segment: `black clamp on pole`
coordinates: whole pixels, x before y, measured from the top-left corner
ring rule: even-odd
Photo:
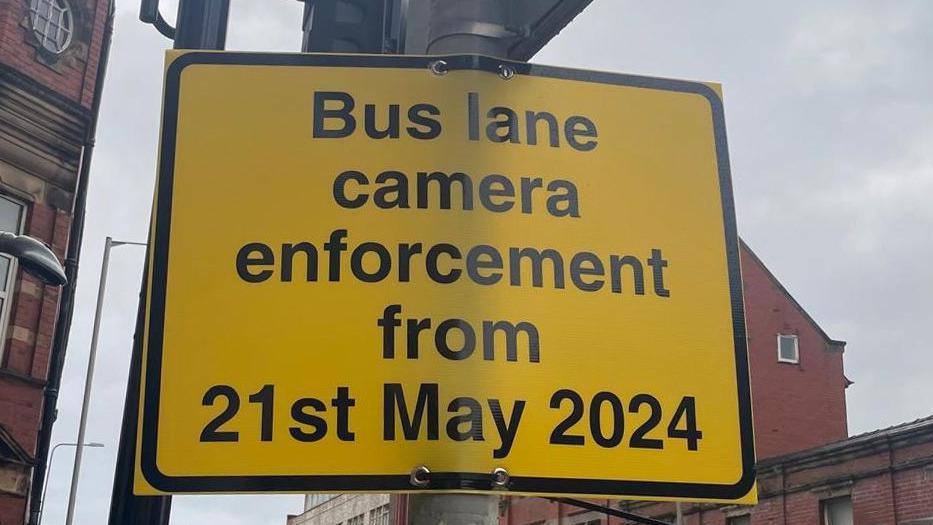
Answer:
[[[160,33],[174,41],[174,49],[198,49],[221,50],[225,48],[230,4],[230,0],[183,0],[179,3],[176,24],[174,28],[164,19],[159,10],[159,0],[141,0],[139,20],[153,25]]]
[[[159,10],[159,0],[141,0],[139,19],[144,22],[151,24],[164,36],[172,40],[175,40],[175,28],[170,25],[162,16]]]

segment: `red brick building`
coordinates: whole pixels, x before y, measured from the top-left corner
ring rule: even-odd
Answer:
[[[65,290],[45,285],[19,270],[15,260],[0,254],[0,525],[25,523],[34,471],[44,469],[42,437],[50,435],[54,411],[43,414],[43,405],[54,407],[70,312],[59,313],[60,305],[70,308],[83,218],[84,197],[98,103],[98,90],[109,41],[113,5],[111,0],[0,0],[0,230],[29,234],[49,244],[66,266],[72,282]]]
[[[843,373],[843,354],[845,342],[831,339],[789,293],[748,246],[742,242],[740,253],[745,304],[750,378],[757,459],[762,459],[843,439],[848,436],[845,391],[849,383]]]

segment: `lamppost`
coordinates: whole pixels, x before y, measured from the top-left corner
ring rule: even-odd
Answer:
[[[124,245],[146,246],[146,243],[127,241],[115,241],[109,235],[105,240],[95,314],[93,324],[93,328],[84,389],[84,394],[77,438],[77,446],[75,455],[65,525],[72,525],[84,443],[87,419],[95,365],[101,314],[105,292],[111,248]]]
[[[24,235],[18,235],[10,232],[0,231],[0,252],[16,257],[24,270],[49,285],[61,286],[68,283],[63,266],[55,255],[47,246],[37,239]]]
[[[61,446],[77,446],[79,443],[57,443],[52,448],[49,455],[49,461],[48,463],[49,467],[46,471],[45,481],[44,482],[37,523],[41,523],[42,515],[46,499],[46,495],[48,487],[48,480],[50,476],[51,467],[54,459],[54,454],[57,448]],[[91,442],[89,443],[84,443],[83,446],[97,448],[104,447],[104,444],[96,442]]]

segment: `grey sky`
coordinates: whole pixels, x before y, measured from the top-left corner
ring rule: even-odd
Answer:
[[[554,65],[723,82],[740,233],[831,337],[847,340],[846,375],[856,383],[848,390],[849,432],[857,433],[933,414],[933,351],[924,331],[933,320],[933,203],[933,31],[933,4],[925,0],[890,2],[839,0],[766,2],[730,1],[597,1],[534,60]],[[53,443],[75,439],[103,238],[145,240],[148,222],[159,124],[163,51],[171,43],[136,20],[137,1],[120,2],[94,162],[74,324]],[[108,447],[87,450],[77,508],[77,524],[94,525],[106,522],[142,259],[142,248],[121,247],[113,254],[88,436]],[[300,4],[293,0],[233,0],[229,49],[290,51],[298,48]],[[176,497],[172,523],[283,524],[285,513],[301,510],[298,496]],[[70,452],[62,448],[52,468],[45,523],[62,523],[70,473]],[[164,1],[163,12],[174,13],[174,3]]]

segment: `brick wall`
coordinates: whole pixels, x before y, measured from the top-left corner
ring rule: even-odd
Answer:
[[[18,498],[0,497],[0,519],[0,523],[5,525],[8,523],[13,524],[24,523],[24,510],[22,501]]]
[[[39,280],[19,270],[15,284],[10,318],[0,372],[0,423],[4,428],[29,455],[35,456],[43,399],[43,389],[47,375],[54,328],[58,312],[59,288],[43,285]],[[32,203],[27,213],[25,232],[49,244],[60,259],[64,258],[71,219],[70,214],[41,203]],[[23,523],[26,501],[23,497],[0,496],[0,524]]]
[[[842,344],[834,344],[786,291],[748,247],[743,245],[741,253],[756,445],[758,459],[789,453],[846,438],[847,430]],[[798,335],[799,364],[778,363],[777,334]]]
[[[73,43],[60,59],[49,65],[37,59],[37,48],[28,43],[28,35],[32,30],[28,24],[28,0],[0,0],[0,62],[24,74],[48,88],[87,108],[91,107],[98,64],[102,45],[103,29],[107,15],[108,0],[69,0],[75,13],[75,32]]]
[[[933,466],[929,465],[923,468],[918,468],[894,473],[894,481],[896,490],[898,519],[902,521],[915,520],[931,517],[933,506]]]
[[[74,32],[71,45],[60,55],[40,53],[28,19],[29,0],[0,0],[0,80],[5,98],[3,108],[29,125],[15,130],[16,136],[26,133],[34,142],[18,150],[7,140],[2,159],[5,168],[0,182],[29,203],[25,232],[49,244],[60,258],[64,257],[71,224],[70,206],[77,174],[77,160],[85,132],[86,116],[91,108],[110,0],[68,0],[74,15]],[[38,280],[19,271],[13,290],[11,310],[0,368],[0,424],[26,455],[35,456],[42,406],[43,390],[48,372],[53,333],[58,314],[59,289],[42,285]],[[23,523],[26,498],[3,491],[0,495],[0,525]],[[24,468],[22,464],[0,464],[0,475]]]
[[[27,450],[30,454],[34,453],[36,435],[42,401],[42,383],[29,382],[27,378],[22,380],[5,377],[0,382],[0,413],[3,413],[3,426],[19,444],[32,444],[32,450]]]

